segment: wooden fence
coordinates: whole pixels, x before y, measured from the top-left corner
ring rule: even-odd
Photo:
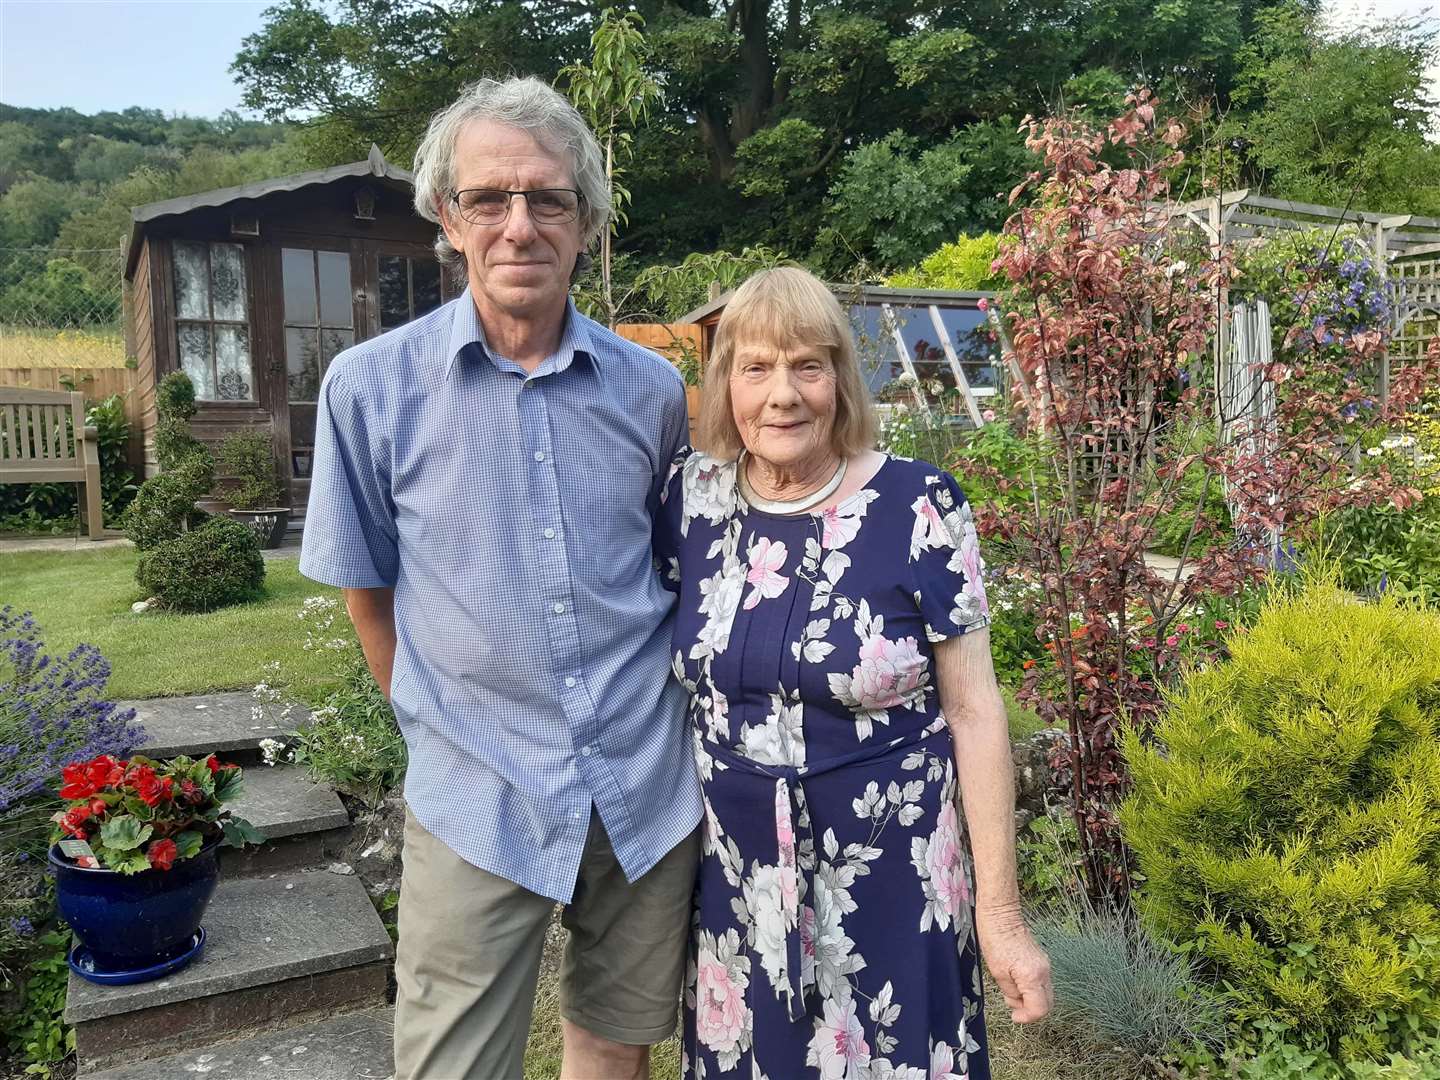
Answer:
[[[614,330],[618,335],[663,355],[684,372],[688,370],[696,378],[703,369],[706,359],[703,327],[697,324],[681,323],[664,324],[632,323],[615,325]],[[686,384],[691,439],[694,440],[700,402],[700,387]]]
[[[74,389],[84,394],[88,402],[105,398],[117,393],[124,397],[124,409],[130,432],[128,458],[137,475],[143,475],[143,431],[138,394],[134,392],[137,382],[138,372],[125,368],[59,368],[45,367],[11,368],[0,367],[0,386],[50,390]]]

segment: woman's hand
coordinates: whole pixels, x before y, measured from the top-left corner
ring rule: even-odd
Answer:
[[[987,967],[1000,989],[1016,1023],[1026,1024],[1040,1021],[1051,1011],[1053,1004],[1053,989],[1049,959],[1034,939],[1017,907],[1001,909],[977,909],[976,916],[979,947]]]

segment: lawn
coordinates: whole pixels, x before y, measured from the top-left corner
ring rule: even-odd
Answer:
[[[84,642],[98,646],[113,667],[109,693],[118,700],[250,688],[262,679],[267,662],[281,661],[284,679],[298,696],[308,699],[321,685],[327,657],[303,651],[304,629],[296,614],[306,596],[338,595],[338,591],[303,579],[292,560],[267,561],[265,596],[259,601],[198,615],[130,612],[131,603],[144,598],[133,580],[137,553],[131,548],[110,548],[93,552],[53,551],[0,554],[0,604],[31,611],[40,625],[49,653],[61,654]]]

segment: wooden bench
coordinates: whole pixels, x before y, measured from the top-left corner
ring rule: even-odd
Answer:
[[[69,482],[81,485],[78,502],[81,519],[91,540],[104,539],[98,436],[97,428],[85,426],[84,394],[75,392],[0,387],[0,484]]]

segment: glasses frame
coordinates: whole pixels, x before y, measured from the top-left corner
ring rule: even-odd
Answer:
[[[469,223],[479,225],[495,225],[505,223],[508,219],[515,196],[525,196],[527,212],[534,224],[543,226],[568,224],[578,220],[582,208],[586,201],[582,192],[577,189],[560,187],[525,190],[510,190],[487,187],[475,187],[450,191],[448,199],[454,206],[458,216]],[[479,220],[466,214],[460,204],[460,196],[470,191],[485,191],[505,194],[507,198],[504,215],[493,221]],[[529,196],[546,192],[563,192],[572,193],[576,198],[576,208],[572,217],[558,220],[544,220],[536,217],[530,207]]]

